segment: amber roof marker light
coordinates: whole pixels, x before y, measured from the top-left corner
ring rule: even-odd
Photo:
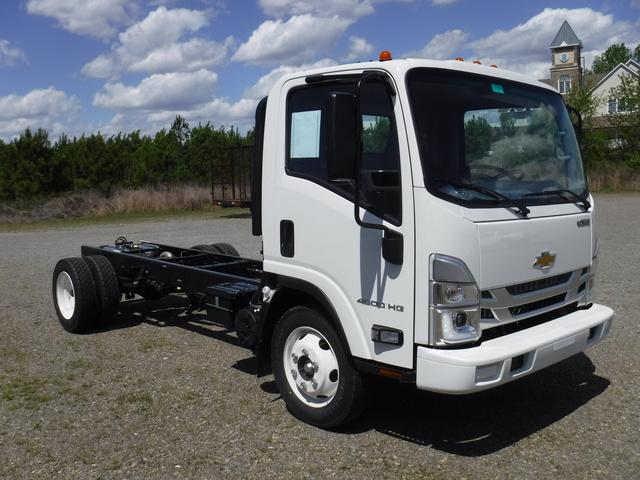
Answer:
[[[393,59],[391,52],[387,50],[384,50],[380,52],[379,57],[379,61],[388,61]]]
[[[455,59],[456,61],[460,61],[463,62],[464,60],[464,58],[462,57],[456,57]]]

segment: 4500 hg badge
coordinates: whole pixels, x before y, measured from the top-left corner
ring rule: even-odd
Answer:
[[[392,303],[385,304],[385,302],[366,299],[361,298],[357,300],[357,304],[358,303],[380,309],[385,309],[392,310],[398,312],[403,312],[405,308],[401,305],[392,304]]]

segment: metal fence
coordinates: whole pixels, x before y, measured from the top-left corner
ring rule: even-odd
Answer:
[[[248,206],[251,199],[251,162],[253,150],[253,145],[238,145],[240,146],[218,147],[211,149],[211,155],[209,161],[210,182],[212,202],[217,205],[230,206]]]

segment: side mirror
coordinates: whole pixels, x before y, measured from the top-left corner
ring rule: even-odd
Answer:
[[[384,259],[390,263],[397,265],[402,265],[403,261],[403,236],[401,233],[388,229],[383,232],[384,233],[382,241],[382,254]]]
[[[355,180],[355,175],[357,148],[359,133],[356,96],[348,93],[334,92],[329,94],[327,99],[326,152],[328,179],[333,181]]]

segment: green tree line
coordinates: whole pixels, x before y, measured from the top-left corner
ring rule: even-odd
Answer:
[[[96,189],[108,196],[115,188],[132,188],[151,185],[189,183],[207,184],[210,179],[210,161],[219,162],[221,157],[212,156],[217,148],[253,144],[253,130],[242,136],[236,129],[215,128],[209,123],[191,128],[184,118],[178,116],[168,130],[162,129],[152,136],[142,134],[138,131],[113,135],[108,137],[99,133],[70,138],[64,134],[53,142],[45,129],[27,130],[9,142],[0,141],[0,200],[11,200],[24,199],[86,189]]]

